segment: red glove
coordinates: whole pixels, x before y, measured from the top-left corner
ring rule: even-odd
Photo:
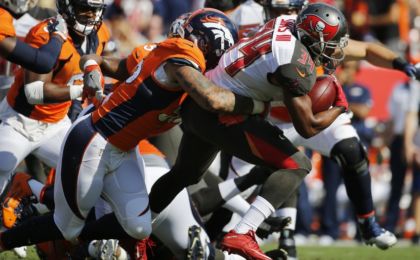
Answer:
[[[334,85],[336,89],[336,98],[333,104],[336,107],[343,107],[345,112],[347,111],[349,106],[348,103],[348,102],[342,87],[340,83],[336,80]]]

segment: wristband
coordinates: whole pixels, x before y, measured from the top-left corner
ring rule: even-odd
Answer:
[[[253,99],[253,108],[251,114],[260,114],[264,112],[265,108],[264,102]]]
[[[407,64],[408,65],[409,63],[407,61],[400,57],[395,58],[392,62],[392,67],[397,70],[404,71]]]
[[[92,59],[89,59],[84,63],[83,67],[84,71],[88,66],[96,65],[99,66],[97,62],[96,61]]]
[[[83,89],[83,85],[70,85],[69,87],[69,91],[70,99],[73,100],[78,98],[82,95]]]

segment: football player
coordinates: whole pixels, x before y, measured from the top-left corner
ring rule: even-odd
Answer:
[[[192,14],[179,32],[180,38],[171,38],[157,45],[145,59],[137,65],[131,76],[109,96],[96,111],[77,120],[67,135],[57,169],[54,198],[55,202],[54,216],[34,217],[1,235],[2,248],[10,248],[20,245],[55,239],[65,239],[73,241],[79,238],[86,240],[112,237],[117,239],[129,237],[140,239],[151,234],[151,225],[148,198],[143,179],[143,165],[137,161],[140,157],[136,148],[139,141],[147,137],[156,135],[176,125],[179,121],[178,111],[185,92],[189,94],[204,108],[214,111],[249,114],[264,112],[264,102],[256,102],[252,99],[234,94],[228,90],[218,87],[205,78],[203,74],[207,65],[210,69],[217,64],[218,58],[237,41],[237,30],[225,15],[215,10],[202,9]],[[104,59],[96,55],[90,55],[80,63],[86,72],[85,87],[94,91],[87,91],[87,97],[100,91],[102,78],[98,65],[106,66]],[[107,215],[96,221],[85,224],[85,217],[101,195],[111,206],[115,214]]]
[[[2,122],[0,126],[0,186],[3,191],[7,180],[21,160],[31,153],[51,167],[56,167],[59,157],[61,144],[65,135],[71,124],[67,114],[71,101],[81,96],[83,88],[83,75],[78,65],[81,55],[92,53],[101,54],[104,46],[109,37],[108,29],[102,23],[102,16],[105,6],[102,0],[59,0],[57,4],[58,11],[66,21],[70,36],[64,42],[58,57],[54,62],[56,65],[53,71],[46,74],[40,74],[21,68],[16,74],[15,80],[7,96],[0,105],[0,118]],[[12,179],[21,184],[15,186],[18,190],[8,190],[8,194],[3,194],[3,197],[9,197],[3,208],[3,220],[8,220],[7,214],[15,215],[14,209],[18,203],[13,199],[13,195],[29,195],[34,194],[39,202],[42,186],[37,182],[29,179],[29,175],[21,174],[15,174]],[[49,43],[51,36],[47,28],[52,19],[48,19],[35,26],[28,34],[25,40],[27,44],[37,48]]]
[[[160,178],[152,188],[150,196],[151,208],[153,212],[160,212],[182,188],[198,181],[219,149],[232,154],[249,162],[268,167],[273,172],[263,186],[262,191],[235,229],[226,235],[222,245],[231,252],[238,253],[247,258],[262,259],[269,259],[259,248],[255,240],[254,232],[261,223],[294,192],[311,168],[309,159],[294,146],[284,135],[282,131],[260,117],[226,117],[201,110],[190,98],[184,102],[181,111],[184,131],[176,163],[169,173]],[[297,131],[306,138],[312,137],[327,127],[342,113],[347,109],[347,103],[341,88],[336,84],[337,96],[332,109],[313,115],[311,108],[311,102],[308,93],[315,81],[315,65],[320,64],[325,50],[320,48],[321,53],[311,53],[308,49],[311,44],[293,33],[294,17],[282,16],[268,22],[253,38],[245,38],[223,55],[217,67],[206,74],[212,80],[236,93],[264,101],[276,100],[284,103],[288,108]],[[347,27],[343,16],[338,10],[333,9],[335,20],[342,19],[340,24],[335,24],[335,33],[323,38],[323,44],[328,45],[329,51],[337,49],[340,53],[347,43]],[[342,55],[332,57],[324,55],[330,59],[342,59]]]
[[[278,85],[283,90],[266,95],[265,99],[276,98],[280,95],[280,100],[286,106],[296,132],[303,138],[309,138],[323,129],[307,122],[311,120],[310,100],[301,103],[310,88],[302,88],[301,76],[315,75],[311,61],[316,65],[322,65],[325,70],[332,71],[346,57],[350,60],[366,59],[376,65],[405,71],[410,76],[420,75],[414,66],[401,59],[394,53],[379,45],[348,40],[346,21],[342,13],[335,8],[325,4],[310,4],[297,17],[284,15],[268,22],[255,37],[243,40],[223,56],[216,68],[206,74],[213,81],[236,92],[253,97],[263,97],[268,86]],[[287,140],[282,131],[272,135],[277,137],[266,141],[255,125],[251,128],[251,120],[238,119],[224,128],[216,123],[216,117],[199,110],[193,102],[185,101],[183,108],[183,116],[184,134],[176,164],[169,173],[161,178],[154,186],[150,195],[152,211],[159,212],[182,186],[194,183],[208,165],[209,160],[219,148],[248,161],[274,169],[288,168],[295,169],[279,177],[280,170],[272,173],[263,186],[262,193],[257,199],[233,231],[226,235],[222,244],[227,250],[258,259],[270,259],[259,250],[254,238],[254,229],[294,192],[289,192],[298,186],[308,169],[301,167],[303,159],[297,163],[294,156],[299,154],[289,149],[287,153],[272,149],[278,139]],[[334,105],[344,107],[343,112],[347,109],[347,103],[342,93],[341,87],[337,88],[338,97]],[[386,243],[390,246],[396,243],[395,237],[378,228],[381,235],[386,233]],[[296,57],[297,64],[306,64],[306,67],[291,66],[290,60],[295,61],[293,57]],[[292,56],[290,52],[303,49],[308,50],[308,54],[300,53]],[[309,103],[308,111],[295,107]],[[246,140],[242,143],[233,139],[241,136]],[[281,60],[289,54],[292,58],[288,60]],[[237,131],[241,128],[245,129],[245,134]],[[165,190],[166,198],[161,194],[160,190]],[[372,219],[366,218],[365,224]],[[197,164],[188,164],[191,160]],[[288,146],[282,143],[283,149]],[[249,157],[252,153],[256,158]],[[347,165],[354,165],[352,161]],[[203,148],[198,150],[192,147]]]
[[[60,53],[62,45],[66,39],[67,35],[67,28],[64,20],[58,16],[54,19],[50,19],[50,24],[44,28],[52,34],[48,41],[42,46],[33,46],[18,39],[16,29],[20,35],[27,30],[24,25],[33,23],[31,19],[18,23],[21,17],[30,10],[34,8],[38,1],[36,0],[0,0],[0,56],[31,71],[38,73],[47,73],[52,70]],[[17,20],[16,26],[13,22]]]
[[[354,205],[359,219],[359,227],[362,233],[362,237],[367,244],[374,244],[382,249],[386,249],[396,243],[396,239],[393,234],[381,228],[375,220],[370,184],[370,177],[367,166],[368,166],[367,158],[356,132],[352,126],[348,124],[350,117],[348,113],[344,113],[329,127],[314,137],[309,139],[302,138],[296,131],[292,124],[288,115],[287,108],[280,104],[272,103],[271,117],[270,120],[284,131],[285,135],[296,145],[304,146],[320,152],[325,155],[335,158],[346,158],[353,154],[354,161],[353,163],[345,162],[341,164],[344,170],[344,179],[350,198]],[[289,253],[289,258],[294,259],[296,255],[293,237],[293,232],[295,227],[296,211],[296,193],[276,212],[282,217],[291,217],[293,221],[289,225],[286,230],[282,231],[280,239],[280,245],[285,247]],[[266,15],[270,19],[282,14],[295,14],[306,5],[306,1],[300,0],[269,0],[265,1],[259,1],[264,7]],[[223,200],[227,200],[236,193],[234,190],[226,190],[226,187],[236,187],[225,183],[216,188],[216,195],[219,188],[222,194],[229,196],[224,196]],[[246,173],[247,163],[235,157],[232,166],[238,173]],[[222,202],[215,202],[223,198],[217,194],[212,200],[213,205],[224,203]],[[362,165],[365,167],[359,168],[359,175],[350,165]],[[250,176],[235,180],[235,183],[243,182],[242,179],[251,179],[256,177]],[[235,191],[243,190],[249,186],[243,186]],[[206,195],[211,194],[209,189],[205,189]],[[206,203],[206,210],[209,210],[210,205]],[[272,257],[275,252],[269,252]],[[196,194],[196,197],[200,198],[200,194]],[[252,171],[257,171],[258,167]],[[330,151],[334,151],[333,155]],[[354,155],[358,155],[356,159]]]

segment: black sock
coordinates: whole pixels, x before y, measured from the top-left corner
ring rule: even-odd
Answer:
[[[23,222],[18,226],[9,230],[7,230],[1,234],[1,240],[2,244],[5,249],[11,249],[17,247],[28,245],[37,244],[37,243],[55,240],[63,240],[64,238],[54,221],[52,213],[47,215],[33,217]]]
[[[206,215],[214,211],[222,206],[225,202],[221,196],[219,190],[216,185],[216,187],[211,187],[203,188],[199,190],[191,195],[192,200],[198,211],[202,216]]]
[[[353,172],[355,171],[347,172],[345,168],[343,176],[344,181],[348,196],[354,207],[357,215],[363,215],[371,213],[374,209],[373,204],[371,190],[371,181],[370,174],[367,170],[362,174]]]
[[[51,186],[47,186],[44,191],[42,197],[42,201],[41,203],[47,206],[51,211],[54,210],[55,206],[54,201],[54,185],[49,185]]]
[[[118,221],[114,213],[109,213],[98,219],[98,220],[86,223],[79,237],[81,239],[84,241],[104,239],[122,239],[131,238],[131,236],[127,234],[121,225]]]
[[[267,179],[273,171],[273,170],[270,169],[266,167],[258,166],[254,166],[249,173],[243,176],[235,178],[234,181],[237,187],[240,191],[244,191],[250,187],[257,184],[263,184]]]

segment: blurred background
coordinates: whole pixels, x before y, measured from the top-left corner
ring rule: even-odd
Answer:
[[[410,80],[403,73],[379,68],[363,63],[346,63],[337,72],[337,76],[345,88],[354,116],[354,124],[368,151],[372,176],[373,195],[377,210],[377,214],[385,228],[417,244],[420,231],[420,174],[418,168],[420,164],[420,134],[417,134],[409,145],[415,150],[414,157],[408,160],[395,155],[403,154],[402,147],[394,144],[394,140],[404,138],[406,122],[414,122],[418,125],[419,98],[417,93],[418,83]],[[350,27],[350,37],[359,40],[380,42],[414,63],[420,62],[420,0],[333,0],[327,2],[340,8],[346,16]],[[311,153],[314,169],[308,178],[301,196],[301,204],[310,203],[311,207],[302,207],[296,238],[297,243],[303,243],[316,234],[320,245],[329,245],[340,239],[352,239],[357,234],[346,193],[334,163],[316,153]],[[113,54],[122,57],[128,55],[135,46],[149,42],[158,42],[163,40],[170,24],[179,15],[202,7],[205,0],[105,0],[108,4],[105,20],[111,30],[113,38],[107,49]],[[39,6],[55,8],[55,0],[40,0]],[[325,215],[326,207],[333,207],[334,213]],[[391,159],[393,154],[395,159],[392,166]]]

